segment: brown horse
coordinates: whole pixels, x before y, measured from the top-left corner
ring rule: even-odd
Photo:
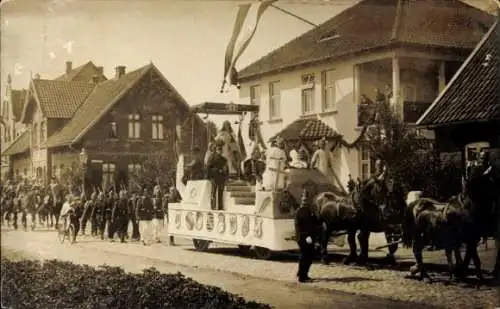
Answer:
[[[452,256],[452,252],[454,252],[457,266],[456,273],[459,277],[464,277],[471,258],[474,262],[478,279],[482,281],[481,263],[477,248],[482,238],[493,235],[495,223],[493,193],[495,189],[493,181],[485,175],[480,175],[468,181],[463,192],[444,203],[440,203],[430,198],[419,198],[408,205],[405,215],[405,221],[403,225],[403,242],[405,246],[413,248],[416,264],[410,270],[412,275],[420,274],[419,279],[427,278],[432,281],[425,268],[423,261],[422,251],[427,242],[431,241],[445,249],[449,267],[449,282],[453,279],[454,271]],[[466,244],[466,252],[463,262],[461,257],[460,250],[462,244]]]
[[[393,243],[395,235],[400,233],[403,216],[406,205],[403,191],[401,186],[395,186],[394,181],[388,178],[382,179],[373,178],[360,185],[360,187],[349,194],[340,196],[332,193],[325,193],[319,194],[315,201],[324,228],[321,242],[322,260],[327,265],[327,247],[329,239],[333,232],[346,231],[350,253],[343,263],[348,264],[355,262],[360,265],[366,264],[368,259],[369,243],[369,237],[371,232],[379,233],[384,232],[389,245],[389,253],[386,258],[387,263],[395,264],[394,254],[397,249],[397,243]],[[359,257],[357,253],[356,234],[359,230],[358,239],[361,251]]]

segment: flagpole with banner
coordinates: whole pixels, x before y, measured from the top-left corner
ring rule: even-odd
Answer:
[[[317,25],[297,15],[274,5],[279,0],[260,0],[251,4],[240,4],[238,10],[231,38],[226,49],[224,64],[224,75],[220,93],[223,93],[229,78],[230,85],[238,85],[238,73],[236,69],[236,63],[239,59],[250,43],[256,32],[258,24],[264,12],[270,7],[274,8],[279,11],[302,21],[312,26],[317,27]],[[248,25],[246,29],[247,31],[241,34],[245,22]],[[236,49],[236,42],[240,43]],[[251,12],[255,14],[248,14]]]

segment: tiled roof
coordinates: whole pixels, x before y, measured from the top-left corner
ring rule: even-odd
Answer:
[[[487,30],[494,20],[493,16],[457,0],[365,0],[349,8],[317,27],[309,31],[268,54],[240,71],[238,75],[241,82],[263,74],[278,73],[283,70],[299,66],[321,62],[343,56],[351,56],[355,53],[403,44],[449,48],[462,48],[473,49]]]
[[[94,75],[99,75],[99,82],[107,80],[106,76],[100,73],[98,69],[92,61],[90,61],[82,65],[71,70],[69,74],[64,74],[56,78],[55,80],[62,81],[92,81]]]
[[[271,138],[270,140],[274,140],[278,136],[282,137],[285,141],[302,140],[316,140],[325,137],[326,139],[339,137],[339,134],[333,129],[322,121],[318,119],[298,119],[290,124],[281,131]]]
[[[80,105],[94,89],[96,85],[88,82],[72,82],[36,79],[37,80],[33,80],[33,88],[45,117],[50,118],[71,118],[76,110]]]
[[[441,125],[459,122],[484,121],[493,120],[500,120],[500,102],[498,92],[500,88],[498,78],[499,70],[498,66],[500,65],[499,58],[498,46],[500,46],[500,27],[497,21],[484,38],[475,49],[440,95],[419,120],[417,124],[422,125]]]
[[[111,106],[128,90],[153,66],[147,64],[146,66],[126,74],[118,79],[113,79],[100,83],[88,97],[86,101],[77,109],[72,118],[61,130],[49,137],[45,145],[47,147],[56,147],[71,144],[77,136],[81,133],[106,110]]]
[[[28,91],[24,89],[22,90],[12,90],[11,97],[12,95],[12,109],[14,116],[15,120],[18,121],[20,120],[22,113],[27,92]]]
[[[27,130],[26,132],[22,133],[16,140],[3,151],[1,155],[4,156],[9,156],[17,154],[23,153],[29,150],[30,142],[30,136]]]

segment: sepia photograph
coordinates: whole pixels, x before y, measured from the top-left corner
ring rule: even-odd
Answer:
[[[500,309],[500,0],[3,0],[0,4],[0,199],[1,223],[0,304],[5,309]]]

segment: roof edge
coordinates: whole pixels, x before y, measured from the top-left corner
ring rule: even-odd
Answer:
[[[20,135],[4,150],[2,150],[2,152],[1,156],[9,156],[17,154],[22,153],[29,151],[29,146],[27,150],[22,152],[10,154],[4,154],[7,152],[22,138],[27,134],[30,132],[27,130]]]
[[[419,126],[433,125],[429,124],[422,123],[430,112],[438,103],[442,98],[449,90],[454,83],[463,71],[469,64],[480,49],[495,30],[498,25],[499,18],[498,17],[488,31],[467,58],[462,65],[453,76],[449,83],[445,87],[427,110],[420,117],[415,124]]]

